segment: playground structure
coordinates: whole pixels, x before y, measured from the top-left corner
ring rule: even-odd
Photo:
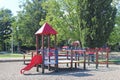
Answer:
[[[40,35],[42,38],[42,42],[40,43],[42,43],[40,51],[42,55],[42,73],[44,73],[45,67],[45,65],[48,65],[49,70],[50,68],[50,64],[52,64],[54,64],[55,66],[56,71],[58,67],[58,52],[56,44],[56,36],[57,32],[47,23],[46,23],[35,33],[36,37],[36,51],[38,55],[39,50],[39,46],[38,43],[39,45],[38,38]],[[55,51],[51,52],[50,47],[50,36],[53,35],[54,35],[54,50]],[[54,59],[54,63],[52,60],[52,63],[51,62],[51,58],[50,60],[51,56],[50,54],[55,55],[53,56],[55,60]],[[47,38],[47,45],[45,50],[45,43],[44,45],[45,41],[45,38]],[[45,51],[46,49],[46,53]]]
[[[109,67],[109,58],[110,48],[106,47],[107,48],[92,48],[86,49],[86,53],[88,56],[88,65],[90,65],[90,56],[91,58],[92,63],[95,63],[96,65],[96,69],[98,69],[98,65],[101,64],[106,64],[106,67]]]
[[[71,58],[70,57],[71,63],[71,69],[73,65],[74,62],[75,64],[75,68],[77,68],[77,63],[78,65],[79,67],[79,63],[83,63],[83,68],[85,71],[86,67],[86,65],[87,63],[89,67],[90,63],[95,64],[96,65],[96,69],[98,69],[98,65],[101,64],[106,64],[106,67],[109,67],[109,54],[110,50],[107,46],[107,48],[93,48],[79,49],[66,49],[65,52],[66,50],[67,60],[68,58],[68,54],[69,54]],[[81,59],[79,58],[84,57]]]
[[[81,64],[79,63],[83,63],[83,69],[85,70],[88,63],[88,66],[90,66],[90,64],[95,64],[97,70],[99,66],[99,64],[105,64],[107,68],[109,65],[109,55],[110,49],[108,48],[90,48],[92,49],[88,48],[90,49],[83,49],[85,50],[78,49],[74,50],[76,49],[64,49],[64,51],[60,50],[58,52],[58,61],[57,68],[54,67],[56,71],[57,70],[59,69],[59,65],[62,64],[66,64],[67,67],[70,67],[67,65],[71,64],[70,65],[71,70],[72,68],[76,68]],[[48,66],[49,71],[50,70],[50,66],[53,65],[55,65],[55,59],[54,54],[50,54],[50,61],[48,60],[48,56],[45,56],[44,63],[45,61],[44,66],[45,69],[45,66]],[[54,52],[54,50],[50,50],[51,53],[51,51]],[[30,56],[33,56],[33,52],[32,55]],[[93,56],[95,57],[92,57]]]
[[[34,59],[34,55],[32,52],[32,59],[30,63],[30,64],[27,65],[31,67],[26,69],[27,66],[26,67],[21,70],[23,70],[27,71],[31,69],[32,67],[37,66],[37,71],[39,71],[38,68],[39,70],[39,65],[41,65],[42,71],[43,74],[45,71],[45,69],[46,65],[49,71],[54,64],[54,70],[57,71],[58,71],[59,67],[59,64],[67,64],[67,68],[70,63],[70,66],[71,70],[73,68],[73,64],[75,64],[75,68],[77,68],[77,65],[78,67],[80,63],[83,63],[83,67],[84,71],[86,68],[86,64],[90,65],[91,62],[90,61],[91,56],[95,56],[91,58],[95,60],[94,61],[93,63],[97,64],[96,65],[96,69],[98,68],[98,64],[106,64],[107,68],[108,67],[109,53],[109,48],[99,48],[89,49],[91,48],[87,49],[74,49],[70,48],[72,49],[67,48],[64,50],[64,54],[60,54],[61,50],[58,49],[56,45],[57,35],[56,37],[57,32],[47,23],[46,23],[35,33],[36,37],[36,53],[35,55],[39,55],[39,54],[43,57],[39,57],[41,56],[35,58],[34,60],[33,57]],[[54,46],[52,49],[50,46],[50,36],[54,36]],[[103,61],[99,61],[99,57],[101,56],[105,57],[105,60]],[[40,43],[42,44],[40,50],[39,47],[39,37],[41,37],[41,41]],[[47,43],[47,46],[45,46],[45,43]],[[104,51],[104,55],[100,53],[103,53]],[[31,66],[31,63],[35,63],[33,64]],[[25,60],[25,55],[24,58]],[[41,58],[43,59],[38,59]],[[38,61],[37,63],[35,62]],[[24,62],[25,64],[25,61]]]

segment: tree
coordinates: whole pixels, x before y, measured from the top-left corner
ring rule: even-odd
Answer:
[[[17,21],[17,26],[19,26],[19,37],[25,45],[33,45],[35,41],[34,34],[39,27],[39,23],[41,27],[42,24],[43,26],[43,23],[47,22],[55,28],[58,32],[58,43],[62,41],[67,41],[70,37],[74,42],[74,40],[78,40],[80,41],[82,46],[85,47],[100,47],[105,44],[108,40],[110,34],[113,29],[115,22],[114,23],[116,12],[116,8],[111,5],[112,1],[112,0],[71,0],[30,0],[32,1],[26,0],[25,4],[23,4],[23,11],[18,14],[19,17],[17,18],[18,22]]]
[[[87,26],[85,29],[85,25],[86,23],[83,18],[84,18],[86,5],[86,0],[74,0],[76,1],[68,0],[49,0],[47,1],[43,4],[44,9],[47,11],[46,20],[43,20],[43,24],[45,22],[50,22],[48,23],[52,24],[53,28],[54,26],[55,28],[58,32],[59,33],[58,36],[58,42],[65,41],[63,40],[69,41],[69,39],[72,39],[72,41],[78,40],[83,43],[82,44],[84,47],[85,35],[87,34],[85,34],[87,31]]]
[[[112,33],[111,33],[109,38],[108,43],[113,46],[113,45],[117,45],[115,44],[120,43],[120,35],[119,37],[120,33],[120,21],[119,23],[120,19],[120,10],[118,8],[115,20],[115,27],[113,29]]]
[[[110,34],[113,30],[115,23],[116,7],[112,7],[111,2],[112,4],[112,0],[88,0],[88,4],[87,8],[88,10],[88,14],[86,16],[87,26],[89,29],[89,31],[88,29],[89,33],[86,38],[86,45],[90,47],[100,47],[104,45],[108,41]]]
[[[1,50],[5,50],[6,48],[5,49],[5,44],[9,43],[9,40],[11,35],[10,35],[12,31],[11,28],[11,24],[13,20],[11,10],[7,9],[0,9],[0,42],[1,46],[0,44]]]
[[[18,37],[16,37],[16,40],[20,40],[19,39],[22,41],[22,45],[27,46],[35,46],[35,33],[40,27],[39,23],[43,18],[44,20],[45,15],[46,15],[44,10],[42,9],[41,5],[43,1],[44,0],[24,0],[26,1],[21,4],[23,5],[20,5],[22,9],[23,10],[18,13],[17,21],[18,22],[14,23],[14,26],[15,30],[17,26],[19,29],[19,30],[14,33],[18,33]]]

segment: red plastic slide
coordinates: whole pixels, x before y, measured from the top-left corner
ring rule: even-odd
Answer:
[[[39,54],[38,54],[34,56],[31,61],[27,66],[22,69],[21,69],[20,73],[23,74],[24,72],[29,70],[36,65],[43,63],[42,62],[42,56]]]

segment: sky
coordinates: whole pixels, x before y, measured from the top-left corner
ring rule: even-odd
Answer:
[[[17,14],[17,11],[20,11],[19,4],[20,4],[20,0],[0,0],[0,10],[2,8],[6,9],[6,8],[11,10],[14,16],[18,15]]]

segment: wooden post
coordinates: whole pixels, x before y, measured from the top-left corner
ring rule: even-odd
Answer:
[[[44,35],[42,35],[42,73],[44,73],[44,66],[45,68],[44,63],[44,59],[45,61],[44,56]]]
[[[88,64],[90,67],[90,56],[88,52]]]
[[[84,51],[84,70],[86,70],[86,51]]]
[[[71,48],[71,68],[73,68],[73,50]]]
[[[78,61],[77,57],[78,55],[77,51],[74,52],[75,56],[75,60]],[[75,61],[75,68],[77,68],[77,63]]]
[[[36,52],[38,55],[38,47],[39,49],[38,45],[39,47],[38,39],[38,35],[36,35]],[[40,66],[36,65],[36,71],[39,72],[39,67]],[[33,58],[33,54],[34,55],[32,51],[31,56],[31,58]]]
[[[58,55],[57,42],[57,36],[55,34],[55,44],[54,42],[55,50],[55,71],[58,72]]]
[[[38,55],[38,44],[39,46],[38,39],[38,35],[36,35],[36,52]]]
[[[98,50],[96,50],[96,69],[98,69],[98,62],[99,64],[98,59],[99,55],[98,54]]]
[[[25,53],[23,56],[24,63],[25,65]]]
[[[67,61],[68,59],[69,53],[68,55],[69,51],[67,51]],[[68,64],[67,62],[67,66],[68,68]]]
[[[88,61],[88,67],[90,64],[90,48],[87,48],[86,50]]]
[[[106,55],[107,60],[106,62],[106,66],[108,69],[109,65],[109,48],[107,48],[106,51],[107,54]]]
[[[37,67],[36,71],[39,72],[39,65],[36,65],[36,69]]]
[[[33,58],[34,54],[34,52],[31,52],[31,60]]]
[[[48,69],[50,72],[50,54],[49,56],[50,50],[50,35],[48,35],[48,50],[47,48],[48,60],[49,64],[48,65]]]
[[[78,54],[78,56],[77,60],[80,61],[80,54]],[[78,63],[78,66],[80,66],[80,63]]]
[[[55,71],[58,72],[58,49],[55,49]]]

